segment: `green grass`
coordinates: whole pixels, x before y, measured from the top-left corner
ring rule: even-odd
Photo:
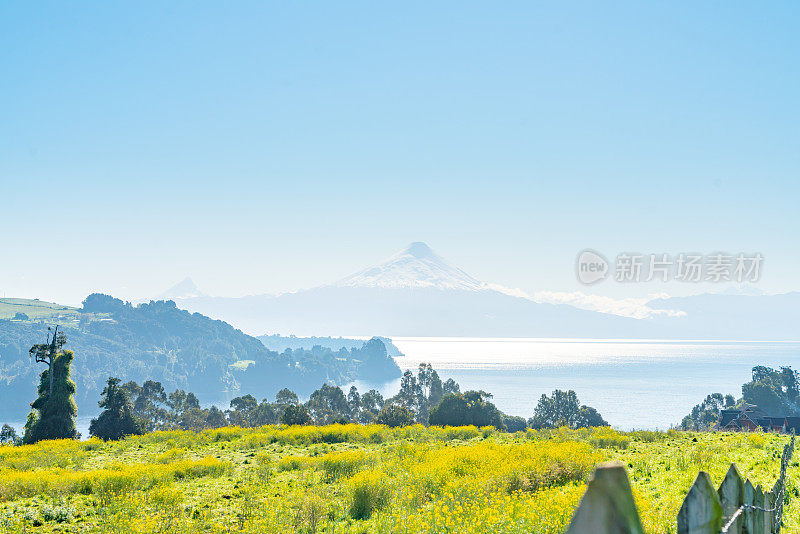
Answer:
[[[412,427],[393,429],[378,426],[334,425],[327,427],[265,427],[258,429],[228,428],[201,432],[159,432],[112,443],[58,441],[23,447],[0,447],[0,532],[203,532],[450,533],[560,533],[565,530],[595,464],[611,459],[625,463],[645,530],[649,533],[674,533],[678,509],[699,470],[706,470],[718,485],[732,461],[755,482],[770,488],[778,475],[781,449],[789,437],[770,434],[655,432],[620,433],[609,429],[571,431],[565,429],[511,434],[470,427],[451,429]],[[797,457],[789,467],[785,533],[800,532],[800,511],[797,482],[800,470]]]
[[[31,320],[64,318],[73,321],[77,319],[79,313],[77,308],[66,306],[59,304],[36,300],[15,298],[2,298],[0,301],[0,319],[10,319],[14,317],[16,313],[25,313]]]

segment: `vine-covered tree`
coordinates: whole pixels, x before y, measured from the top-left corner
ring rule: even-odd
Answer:
[[[23,442],[29,444],[46,439],[75,439],[79,437],[75,425],[77,409],[73,396],[75,392],[75,384],[70,377],[71,364],[74,357],[72,351],[61,349],[66,342],[66,337],[56,329],[51,340],[47,344],[35,345],[30,350],[31,355],[36,357],[36,362],[48,364],[48,368],[41,373],[37,399],[31,405],[32,411],[25,426]]]
[[[134,416],[132,404],[125,389],[120,385],[121,381],[119,378],[110,377],[101,395],[102,397],[98,404],[103,410],[97,419],[91,420],[89,429],[90,435],[106,441],[111,440],[119,440],[126,436],[143,434],[146,430],[145,423]]]

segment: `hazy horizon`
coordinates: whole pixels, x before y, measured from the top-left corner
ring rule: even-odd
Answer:
[[[798,179],[798,68],[800,7],[787,3],[768,10],[742,2],[722,9],[694,4],[651,5],[578,3],[576,10],[518,2],[489,8],[479,4],[329,5],[301,6],[244,2],[228,7],[211,2],[71,5],[7,2],[0,5],[0,43],[6,80],[0,105],[0,190],[4,205],[3,260],[0,264],[0,294],[74,304],[97,290],[128,299],[156,295],[189,275],[207,294],[231,296],[283,292],[327,284],[381,261],[413,241],[424,241],[474,278],[531,293],[585,291],[612,298],[643,298],[652,293],[689,294],[720,288],[670,283],[580,285],[574,275],[575,254],[588,247],[605,253],[762,253],[765,267],[757,287],[769,293],[797,290]],[[38,261],[46,253],[56,261]]]

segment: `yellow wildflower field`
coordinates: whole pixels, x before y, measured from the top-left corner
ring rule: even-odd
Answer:
[[[511,434],[473,427],[443,428],[417,426],[393,429],[377,425],[333,425],[296,427],[228,428],[200,432],[158,432],[114,442],[63,440],[18,447],[0,446],[0,532],[207,533],[252,532],[399,533],[563,533],[586,487],[588,477],[597,463],[614,459],[625,463],[646,532],[673,533],[678,509],[699,470],[706,470],[718,484],[733,461],[743,475],[769,488],[778,476],[781,451],[789,437],[769,434],[657,432],[618,432],[611,429],[530,431]],[[799,532],[798,461],[794,458],[789,467],[785,532]]]

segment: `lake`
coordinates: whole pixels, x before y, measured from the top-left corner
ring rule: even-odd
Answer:
[[[758,365],[776,367],[787,365],[800,370],[800,342],[664,341],[612,340],[459,338],[399,338],[391,339],[404,355],[395,359],[402,369],[415,368],[421,362],[430,362],[443,379],[452,378],[460,384],[461,390],[482,389],[494,395],[493,401],[503,412],[528,418],[532,415],[540,396],[555,389],[574,389],[581,402],[596,408],[611,425],[623,429],[666,429],[678,422],[712,391],[741,397],[741,385],[750,379],[752,367]],[[398,380],[378,387],[386,395],[394,395],[400,386]],[[370,384],[358,384],[361,391]]]
[[[430,362],[443,379],[452,378],[460,384],[462,390],[481,389],[494,394],[493,402],[505,413],[527,417],[532,415],[540,396],[555,389],[574,389],[582,403],[595,407],[612,426],[622,429],[666,429],[677,423],[712,391],[741,397],[741,385],[750,379],[752,367],[759,364],[777,368],[786,364],[800,370],[800,342],[674,341],[464,338],[418,338],[400,337],[391,339],[404,355],[395,359],[402,369],[416,368],[420,362]],[[397,393],[400,380],[382,384],[355,383],[361,392],[376,387],[387,397]],[[88,436],[89,417],[78,417],[77,427],[84,437]],[[14,422],[19,430],[25,422]]]

